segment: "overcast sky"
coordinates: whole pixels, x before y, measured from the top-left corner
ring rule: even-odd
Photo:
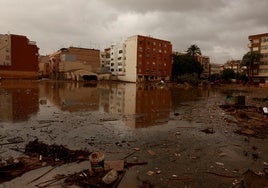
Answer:
[[[120,42],[133,35],[144,35],[171,41],[173,46],[173,51],[184,52],[192,44],[199,46],[203,55],[210,56],[213,63],[221,64],[232,59],[241,59],[248,50],[247,46],[249,35],[264,33],[268,33],[268,0],[259,0],[255,1],[251,0],[0,0],[0,33],[5,34],[9,32],[13,34],[26,35],[31,41],[36,41],[41,55],[45,55],[53,52],[63,47],[73,46],[87,48],[96,48],[102,50],[114,43]]]

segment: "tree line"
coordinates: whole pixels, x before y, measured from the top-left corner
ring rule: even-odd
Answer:
[[[203,68],[201,64],[197,59],[198,55],[202,55],[201,50],[197,45],[193,44],[183,53],[179,53],[177,52],[172,55],[173,60],[172,69],[172,73],[171,80],[175,82],[188,82],[191,84],[197,84],[203,71]],[[243,55],[242,61],[239,68],[246,67],[246,72],[239,73],[237,72],[235,73],[233,69],[224,69],[220,75],[210,75],[210,81],[214,81],[220,79],[227,81],[231,79],[237,79],[241,80],[245,82],[250,81],[252,82],[255,67],[260,64],[260,60],[263,56],[257,51],[250,51]]]

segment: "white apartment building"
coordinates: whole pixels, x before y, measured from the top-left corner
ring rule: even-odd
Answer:
[[[125,44],[123,43],[118,43],[120,44],[112,45],[110,48],[110,70],[111,74],[115,76],[124,75],[124,70],[125,64],[124,66],[125,60]]]

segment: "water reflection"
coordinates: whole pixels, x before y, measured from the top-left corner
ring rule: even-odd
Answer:
[[[39,109],[39,91],[38,84],[35,82],[21,81],[10,81],[6,82],[2,82],[0,88],[0,121],[24,121],[28,120],[31,115],[36,114],[36,113]]]
[[[0,95],[0,113],[1,121],[27,121],[29,117],[34,116],[39,119],[51,118],[51,114],[56,112],[65,111],[71,113],[85,111],[97,111],[115,114],[122,114],[125,122],[128,126],[139,128],[165,123],[169,120],[171,112],[181,107],[182,104],[188,101],[205,98],[209,96],[209,90],[204,90],[169,88],[164,86],[152,85],[138,85],[131,83],[99,83],[95,86],[72,82],[64,82],[44,81],[38,82],[22,81],[20,82],[6,82],[2,83]]]

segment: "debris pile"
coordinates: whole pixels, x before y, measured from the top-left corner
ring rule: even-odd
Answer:
[[[90,161],[91,165],[87,168],[75,173],[71,174],[58,174],[51,179],[37,184],[35,186],[44,188],[51,186],[60,181],[67,186],[71,186],[74,185],[82,187],[93,187],[114,188],[118,186],[122,179],[127,169],[133,166],[140,165],[146,165],[146,162],[129,163],[123,160],[118,160],[112,161],[104,160],[104,154],[101,152],[91,152],[83,150],[71,150],[61,145],[47,145],[37,139],[28,143],[25,148],[24,156],[17,159],[11,158],[7,160],[0,163],[0,183],[8,181],[20,176],[29,171],[43,167],[48,166],[54,167],[37,178],[31,181],[31,183],[35,182],[55,168],[59,167],[64,164],[74,162]]]
[[[11,180],[29,171],[46,166],[55,166],[60,165],[71,162],[81,161],[88,160],[88,156],[92,153],[88,151],[78,150],[71,150],[61,145],[48,145],[44,143],[37,140],[31,141],[26,145],[24,154],[26,155],[16,159],[11,158],[4,160],[0,163],[0,183]]]
[[[233,116],[236,118],[237,122],[239,128],[235,131],[235,133],[248,136],[252,136],[258,138],[267,138],[268,128],[268,118],[267,107],[249,106],[245,105],[241,105],[241,103],[237,103],[231,104],[227,103],[219,106],[224,110],[224,111]],[[231,97],[227,97],[228,101]]]

